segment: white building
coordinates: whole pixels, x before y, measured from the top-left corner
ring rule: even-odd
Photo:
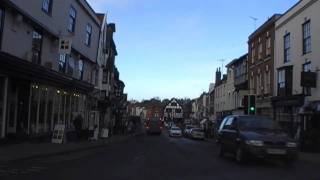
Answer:
[[[183,110],[182,106],[178,103],[176,99],[173,99],[165,106],[164,111],[164,119],[167,120],[182,120],[183,118]]]
[[[320,8],[320,1],[316,0],[301,0],[284,14],[276,23],[275,53],[274,78],[274,94],[277,96],[273,98],[273,102],[275,114],[275,118],[285,127],[287,127],[294,135],[299,124],[304,124],[303,130],[308,130],[308,128],[317,128],[319,131],[320,125],[315,120],[319,120],[320,100],[320,79],[319,75],[320,67],[320,63],[319,59],[320,55],[320,35],[320,20],[319,16]],[[301,77],[303,73],[306,77]]]

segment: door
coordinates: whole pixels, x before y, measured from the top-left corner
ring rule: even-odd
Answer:
[[[234,150],[234,142],[237,137],[237,131],[233,128],[234,124],[235,117],[232,117],[228,118],[224,125],[221,133],[222,137],[222,139],[224,146],[225,149],[230,152]]]

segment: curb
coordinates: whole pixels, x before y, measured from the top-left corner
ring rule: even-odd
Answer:
[[[0,163],[13,163],[30,160],[39,158],[43,158],[55,156],[68,154],[72,153],[76,153],[85,151],[89,150],[98,149],[104,147],[105,147],[111,143],[115,143],[124,142],[128,140],[129,140],[130,136],[125,136],[124,138],[117,141],[118,140],[114,140],[110,139],[110,140],[104,143],[95,145],[78,148],[71,149],[62,151],[49,153],[45,154],[32,155],[30,156],[17,158],[9,160],[6,160]]]

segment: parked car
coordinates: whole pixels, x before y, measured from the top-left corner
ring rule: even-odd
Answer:
[[[182,135],[182,130],[178,127],[171,127],[171,129],[169,131],[169,136],[172,137],[181,137]]]
[[[162,130],[164,126],[163,120],[162,122],[160,119],[161,118],[154,118],[147,120],[145,126],[145,127],[147,134],[161,134]]]
[[[288,163],[292,163],[296,159],[298,150],[298,145],[296,141],[288,136],[278,125],[276,122],[271,119],[264,117],[255,116],[237,115],[232,115],[223,119],[223,121],[220,126],[218,133],[219,155],[222,156],[226,153],[233,153],[235,156],[237,161],[241,163],[247,161],[249,157],[264,158],[280,158],[284,160]]]
[[[199,139],[203,140],[205,139],[205,135],[203,130],[200,128],[192,128],[190,131],[190,137],[194,139]]]
[[[191,129],[195,127],[191,125],[186,125],[184,130],[184,134],[183,132],[184,136],[189,137],[190,135]]]

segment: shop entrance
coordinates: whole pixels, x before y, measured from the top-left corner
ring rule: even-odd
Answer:
[[[28,82],[16,80],[17,79],[12,79],[12,80],[9,84],[8,92],[7,115],[7,134],[12,135],[19,137],[25,137],[27,136],[28,126],[28,113],[30,88],[30,84]]]

